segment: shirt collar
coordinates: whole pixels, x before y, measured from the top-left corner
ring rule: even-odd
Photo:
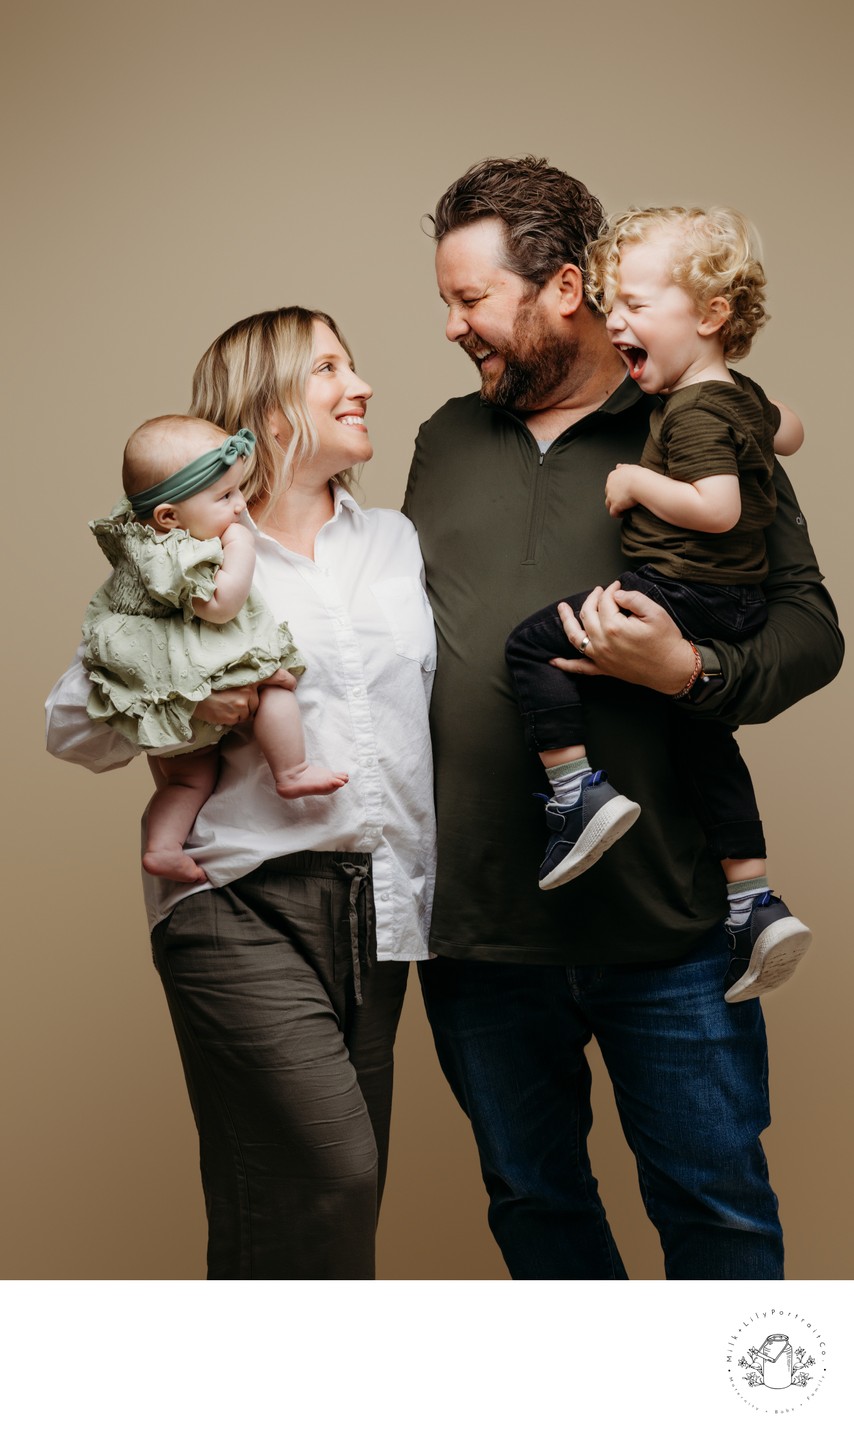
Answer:
[[[334,511],[333,518],[337,518],[344,508],[356,515],[361,516],[362,512],[361,507],[352,495],[337,480],[332,480]]]
[[[632,406],[642,397],[643,392],[627,372],[623,380],[599,407],[590,413],[618,413]],[[489,408],[524,423],[522,415],[518,412],[496,404],[478,394],[477,396],[484,407]]]
[[[621,412],[637,403],[644,393],[627,372],[626,375],[619,385],[608,397],[596,412],[615,413]]]
[[[363,511],[356,499],[336,480],[332,480],[333,512],[332,518],[327,522],[332,523],[338,520],[343,511],[348,511],[354,516],[362,517]],[[248,510],[244,510],[239,521],[249,527],[258,539],[268,538],[251,517]]]

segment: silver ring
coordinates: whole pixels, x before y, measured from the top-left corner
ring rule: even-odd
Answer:
[[[578,646],[581,654],[584,655],[590,644],[590,639],[586,634]]]

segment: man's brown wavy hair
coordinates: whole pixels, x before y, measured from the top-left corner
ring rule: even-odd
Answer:
[[[581,182],[552,166],[545,159],[529,156],[519,159],[488,158],[474,164],[442,194],[431,217],[434,239],[438,242],[449,232],[488,218],[498,218],[504,227],[502,264],[539,289],[566,263],[574,264],[584,273],[586,246],[599,234],[604,220],[602,205]]]

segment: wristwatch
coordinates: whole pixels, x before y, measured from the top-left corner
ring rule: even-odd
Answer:
[[[700,670],[687,694],[681,696],[685,702],[695,706],[702,704],[714,693],[723,687],[724,681],[720,660],[713,646],[707,643],[694,645],[700,660]]]

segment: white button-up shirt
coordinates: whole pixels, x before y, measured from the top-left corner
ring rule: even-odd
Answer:
[[[210,886],[220,887],[251,871],[268,859],[305,850],[371,852],[379,959],[415,960],[426,956],[435,864],[435,828],[428,707],[435,661],[435,638],[416,533],[408,519],[393,510],[364,510],[336,484],[334,514],[317,535],[314,560],[292,552],[256,529],[257,557],[254,584],[278,620],[286,620],[307,667],[296,688],[309,760],[349,773],[349,783],[332,795],[282,800],[248,723],[228,735],[220,747],[221,770],[215,791],[200,811],[186,846],[208,875],[207,884],[179,885],[143,874],[147,912],[153,928],[182,897]],[[106,724],[90,721],[85,707],[91,681],[78,659],[53,688],[46,705],[48,748],[55,755],[98,772],[125,765],[139,750]]]

